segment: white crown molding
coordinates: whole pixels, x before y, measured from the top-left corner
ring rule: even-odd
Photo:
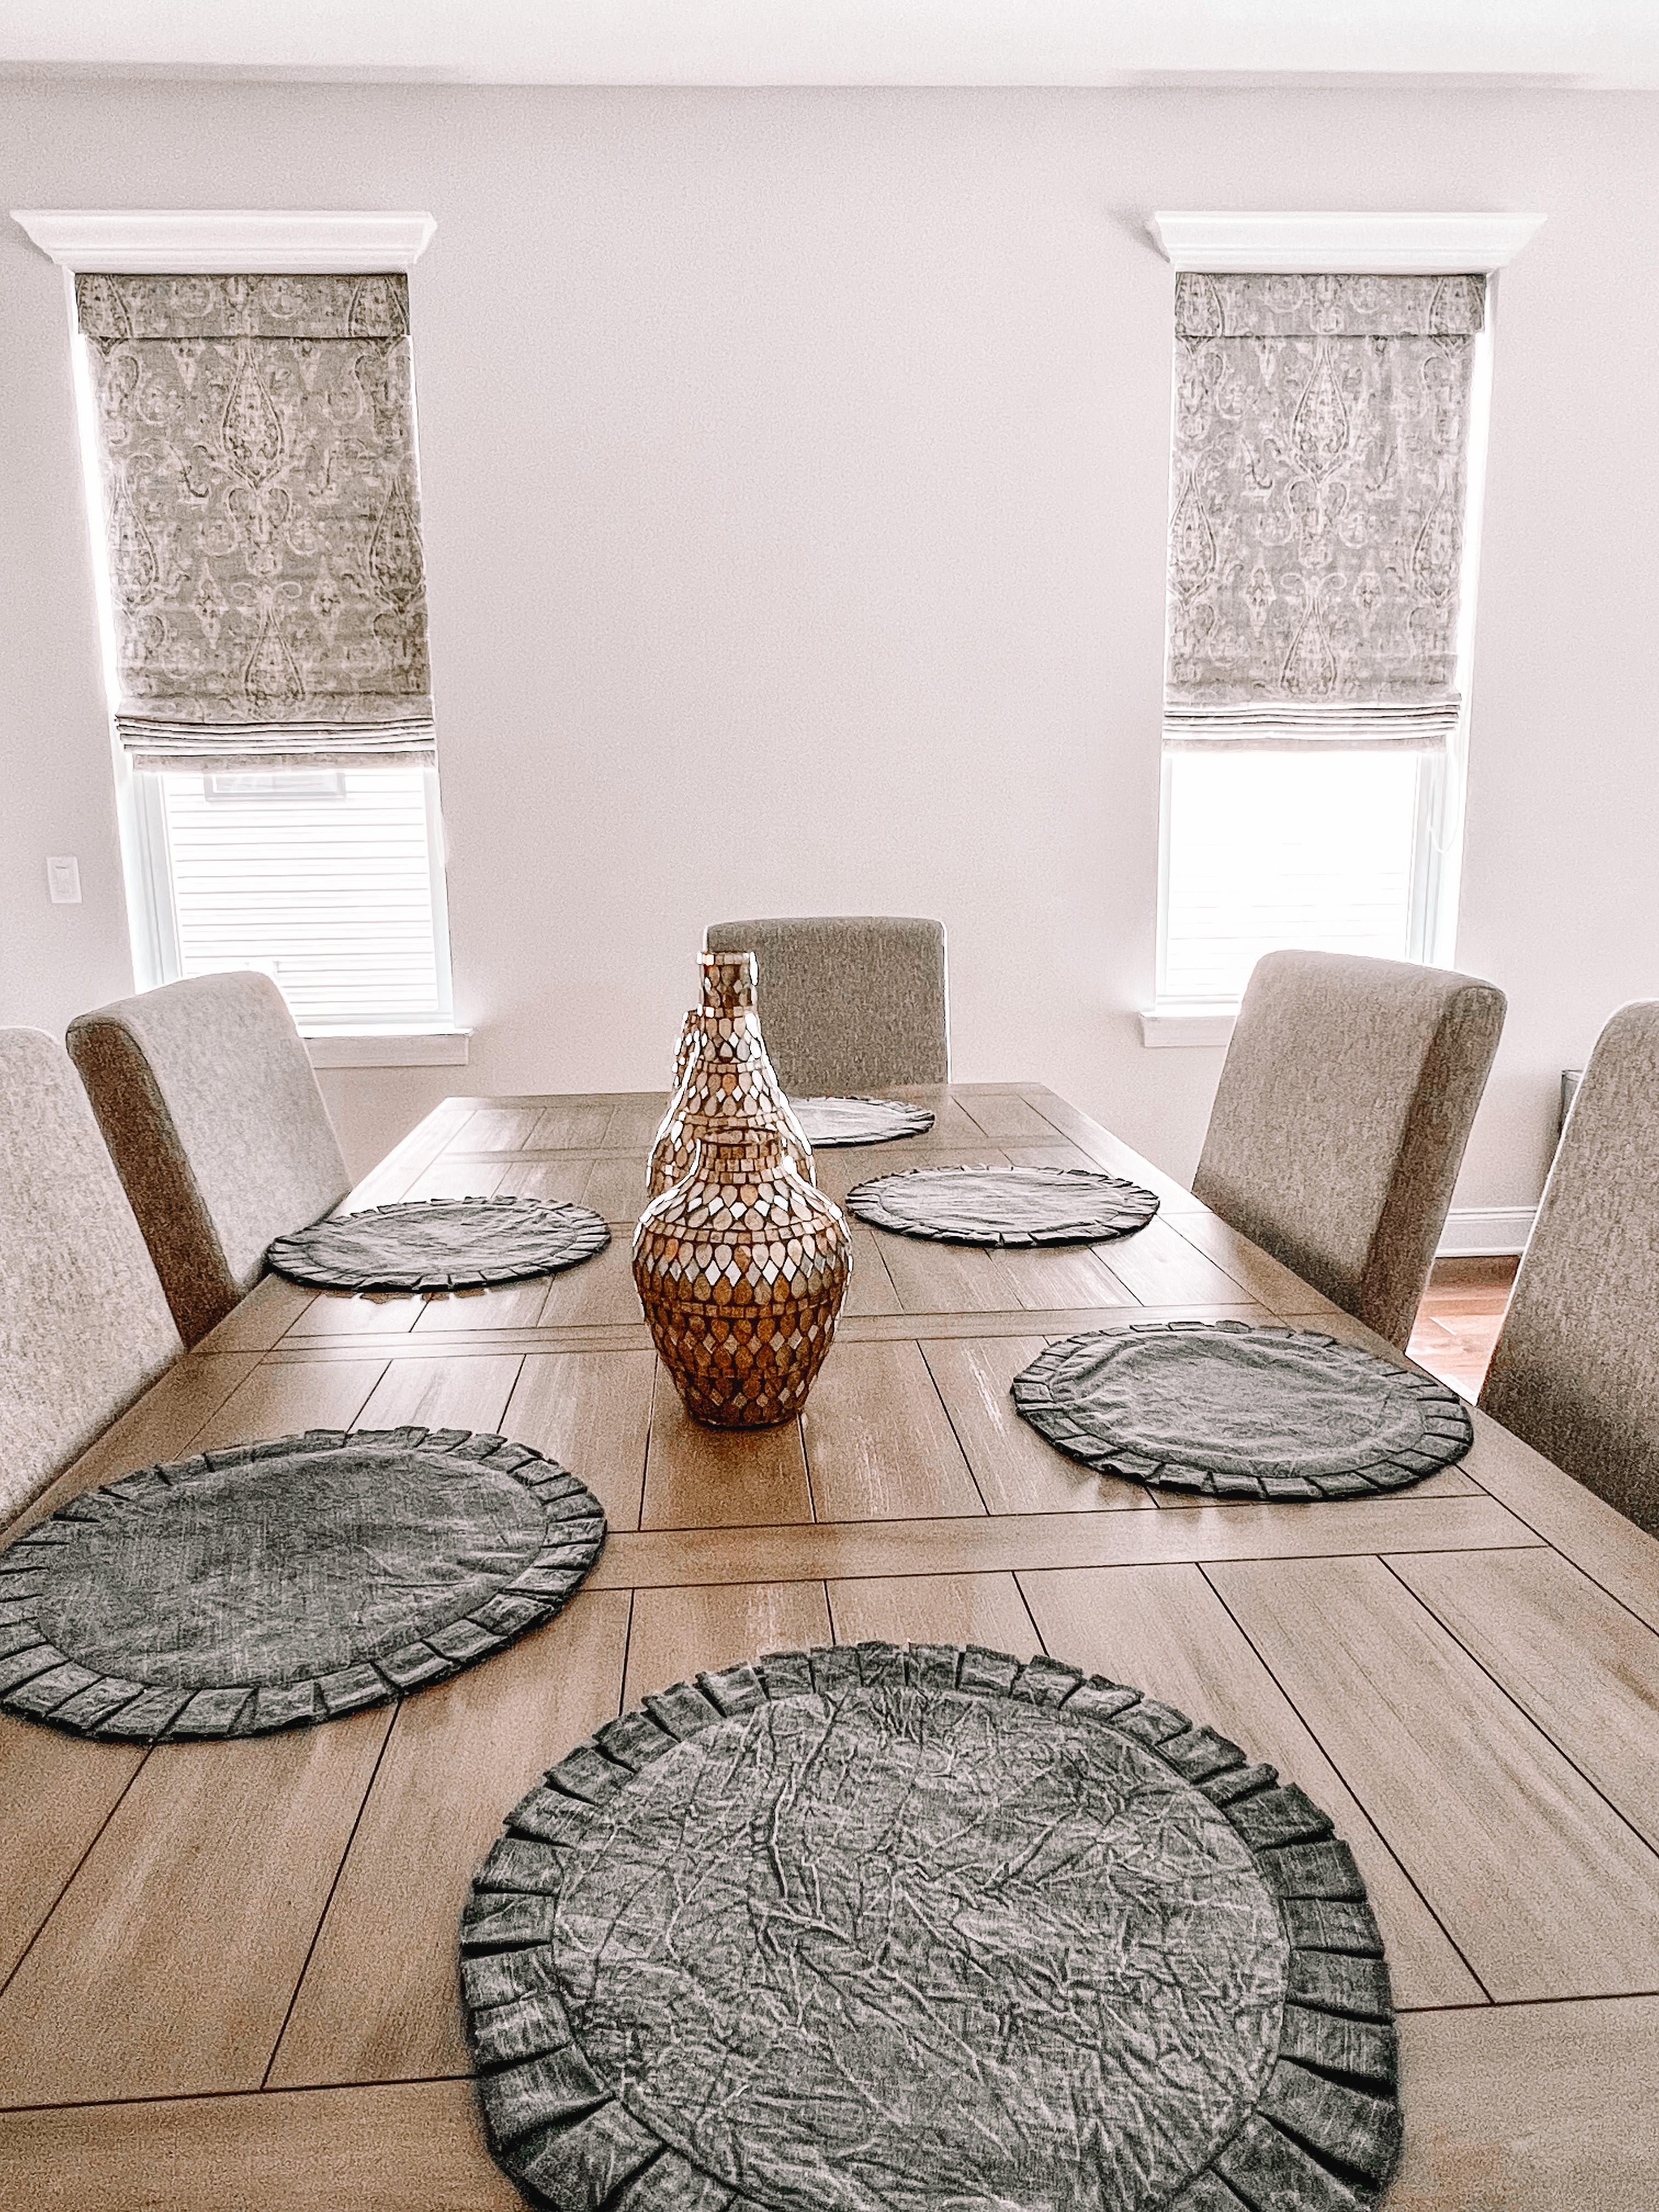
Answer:
[[[1205,272],[1439,274],[1489,272],[1509,264],[1547,220],[1542,215],[1509,213],[1275,213],[1158,211],[1148,219],[1147,230],[1176,270]]]
[[[13,210],[13,218],[52,260],[72,270],[127,274],[158,273],[307,274],[409,272],[436,230],[435,219],[425,212],[150,210]]]
[[[207,0],[0,0],[0,66],[34,72],[304,82],[466,82],[733,87],[758,85],[1066,86],[1419,84],[1565,88],[1659,86],[1659,12],[1650,0],[330,0],[291,7]]]

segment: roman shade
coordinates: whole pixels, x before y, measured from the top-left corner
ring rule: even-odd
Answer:
[[[1443,745],[1458,725],[1458,637],[1474,341],[1485,321],[1485,283],[1481,276],[1182,273],[1176,279],[1174,419],[1164,737],[1168,747],[1310,744],[1426,750]]]
[[[137,769],[351,768],[434,757],[406,280],[404,276],[80,275],[76,298],[94,398],[119,685],[115,726]]]

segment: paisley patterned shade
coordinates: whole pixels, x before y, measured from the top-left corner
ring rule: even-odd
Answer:
[[[1442,743],[1457,720],[1456,662],[1474,344],[1485,317],[1481,277],[1182,274],[1177,279],[1165,733],[1169,742],[1282,743],[1286,738],[1420,747]]]
[[[120,685],[116,727],[138,767],[339,766],[432,757],[433,738],[406,282],[403,276],[82,276],[76,294],[94,393]]]

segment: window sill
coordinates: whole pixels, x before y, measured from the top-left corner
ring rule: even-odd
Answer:
[[[465,1066],[468,1063],[471,1031],[464,1030],[401,1030],[307,1033],[305,1042],[313,1069]]]
[[[1237,1011],[1236,1003],[1212,1006],[1168,1006],[1143,1011],[1139,1017],[1144,1048],[1223,1048],[1230,1042]]]

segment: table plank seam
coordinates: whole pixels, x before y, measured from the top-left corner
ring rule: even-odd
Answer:
[[[1199,1562],[1199,1571],[1315,1745],[1336,1773],[1382,1844],[1406,1884],[1417,1895],[1425,1909],[1491,2007],[1493,2001],[1491,1990],[1459,1944],[1397,1850],[1370,1804],[1342,1768],[1291,1692],[1227,1601],[1226,1594]]]
[[[1442,1630],[1528,1725],[1536,1729],[1607,1808],[1630,1833],[1645,1854],[1653,1858],[1659,1871],[1659,1853],[1650,1840],[1565,1746],[1558,1741],[1543,1721],[1528,1709],[1458,1631],[1393,1567],[1394,1553],[1377,1553],[1380,1564],[1436,1626]]]
[[[295,2097],[419,2087],[475,2078],[468,2072],[310,2083],[280,2087],[220,2088],[176,2091],[143,2096],[50,2100],[34,2104],[0,2104],[0,2116],[8,2117],[52,2112],[73,2113],[146,2109],[207,2103],[245,2103]]]
[[[798,1413],[794,1425],[798,1435],[802,1464],[807,1493],[807,1500],[811,1526],[823,1525],[818,1514],[812,1470],[812,1456],[808,1445],[806,1424]],[[669,1533],[689,1533],[689,1529],[681,1531]]]
[[[926,1343],[917,1340],[917,1349],[930,1385],[968,1471],[984,1514],[990,1518],[1002,1517],[993,1514],[966,1444],[939,1384],[938,1379],[927,1358]]]
[[[1155,1565],[1188,1564],[1201,1567],[1207,1563],[1202,1556],[1176,1554],[1168,1559],[1090,1561],[1060,1560],[1048,1565],[963,1565],[959,1561],[934,1568],[906,1562],[890,1567],[854,1567],[834,1579],[898,1578],[921,1580],[955,1577],[968,1574],[1044,1572],[1085,1566],[1094,1571],[1110,1572]],[[752,1572],[709,1579],[705,1569],[690,1577],[656,1580],[641,1577],[629,1582],[595,1582],[594,1588],[635,1592],[650,1589],[732,1586],[758,1578],[781,1584],[809,1583],[823,1578],[823,1570],[792,1573],[770,1565],[763,1577]],[[1299,1563],[1314,1560],[1379,1557],[1372,1551],[1227,1553],[1213,1565],[1277,1565],[1290,1558]],[[1423,1554],[1466,1556],[1471,1548],[1467,1543],[1421,1547]],[[1482,1554],[1530,1547],[1485,1545],[1477,1547]],[[793,1534],[813,1524],[781,1524],[785,1533]],[[696,1534],[733,1533],[722,1527],[689,1532]],[[981,1526],[978,1516],[960,1516],[964,1525]],[[816,1524],[823,1528],[858,1524]],[[878,1525],[902,1527],[907,1524],[890,1522]]]
[[[653,1455],[655,1444],[657,1394],[663,1387],[665,1378],[660,1359],[653,1361],[651,1393],[646,1415],[645,1449],[641,1459],[637,1500],[631,1529],[625,1532],[612,1532],[607,1525],[606,1540],[607,1546],[613,1533],[637,1534],[643,1531],[650,1487]],[[630,1601],[629,1631],[631,1634],[632,1608]],[[626,1650],[623,1676],[626,1680]]]
[[[302,1986],[337,1892],[394,1729],[405,1702],[401,1697],[392,1703],[386,1728],[358,1807],[298,1973],[258,2086],[262,2093],[267,2087]]]
[[[153,1747],[146,1746],[141,1757],[76,1860],[8,1972],[0,1980],[0,1999],[4,1995],[51,1921],[83,1866],[118,1810],[149,1759]]]
[[[1503,1510],[1531,1532],[1537,1543],[1555,1553],[1650,1633],[1656,1633],[1652,1624],[1567,1546],[1567,1540],[1545,1534],[1524,1510],[1504,1497],[1501,1490],[1479,1483],[1479,1477],[1471,1473],[1470,1479],[1476,1481],[1485,1494],[1499,1504]],[[1595,1496],[1587,1491],[1587,1498]]]
[[[147,2096],[51,2100],[34,2104],[0,2104],[0,2117],[21,2117],[53,2112],[73,2113],[140,2110],[206,2103],[241,2104],[279,2099],[376,2093],[386,2090],[412,2090],[475,2078],[466,2071],[307,2082],[276,2088],[210,2089],[172,2092]],[[1424,2021],[1465,2014],[1484,2019],[1538,2009],[1645,2004],[1659,1997],[1658,1988],[1602,1995],[1522,1996],[1467,2004],[1395,2005],[1397,2014]]]

